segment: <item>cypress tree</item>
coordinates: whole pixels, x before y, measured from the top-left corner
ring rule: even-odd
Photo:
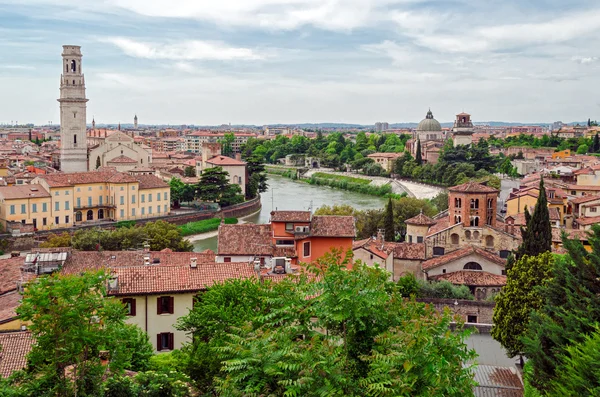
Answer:
[[[384,220],[384,233],[385,231],[384,239],[387,241],[394,241],[395,239],[394,221],[393,212],[393,206],[391,196],[386,207],[386,212]]]
[[[600,139],[598,133],[596,133],[596,134],[594,137],[592,147],[592,152],[595,153],[599,153],[600,151]]]
[[[516,253],[516,259],[520,258],[524,255],[534,256],[551,251],[552,243],[552,237],[547,198],[543,178],[540,181],[538,199],[533,213],[530,217],[527,209],[525,210],[526,228],[521,228],[521,232],[523,240]]]
[[[420,139],[417,139],[417,147],[416,152],[415,159],[418,165],[422,165],[422,159],[421,148]]]

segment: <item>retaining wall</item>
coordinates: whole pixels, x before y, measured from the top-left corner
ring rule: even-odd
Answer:
[[[480,301],[444,299],[420,298],[416,301],[432,304],[437,311],[443,311],[445,307],[448,307],[453,313],[458,315],[466,322],[469,316],[477,316],[477,323],[489,325],[493,324],[493,312],[495,304],[494,302]],[[480,327],[476,327],[482,332],[486,330],[489,332],[489,327]]]

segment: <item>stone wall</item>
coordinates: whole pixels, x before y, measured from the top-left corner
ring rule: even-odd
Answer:
[[[455,314],[461,317],[466,322],[469,316],[477,316],[477,324],[493,324],[493,311],[495,304],[494,302],[480,301],[445,299],[421,298],[416,301],[427,303],[433,305],[435,309],[441,312],[446,306]]]

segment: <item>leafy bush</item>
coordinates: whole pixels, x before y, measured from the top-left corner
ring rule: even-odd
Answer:
[[[454,299],[472,300],[475,299],[466,285],[457,286],[445,280],[439,282],[433,281],[431,282],[423,280],[418,280],[419,286],[419,297],[424,298]]]
[[[104,385],[104,397],[136,397],[137,393],[136,386],[134,382],[131,378],[123,376],[115,376],[108,378]]]
[[[68,247],[71,246],[71,236],[68,232],[64,232],[59,235],[53,233],[49,235],[46,241],[41,243],[39,247],[44,248]]]
[[[138,396],[155,397],[183,397],[192,396],[189,384],[190,379],[185,375],[176,371],[162,372],[149,371],[140,373],[136,376],[135,381],[137,382]]]
[[[118,230],[118,228],[123,228],[123,227],[127,228],[135,226],[136,222],[137,221],[131,220],[127,221],[118,221],[115,226]]]
[[[404,297],[409,297],[412,295],[418,295],[420,289],[420,285],[415,276],[411,273],[401,277],[398,281],[398,285],[400,293]]]
[[[385,196],[392,193],[392,188],[390,184],[386,184],[381,186],[377,186],[371,185],[369,180],[349,177],[333,178],[323,178],[317,177],[315,173],[308,181],[308,183],[316,185],[322,185],[365,194],[379,196]],[[361,182],[353,182],[358,179]]]
[[[194,222],[190,222],[184,225],[178,227],[180,231],[182,236],[186,236],[203,233],[211,231],[217,230],[221,222],[221,218],[213,218]],[[237,224],[239,219],[235,218],[225,218],[224,220],[225,224]]]

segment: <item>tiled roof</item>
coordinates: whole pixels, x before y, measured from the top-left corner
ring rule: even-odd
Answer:
[[[428,229],[427,236],[429,236],[437,233],[451,226],[450,223],[449,218],[448,216],[444,216],[436,221],[436,223]]]
[[[599,196],[593,195],[586,195],[584,196],[578,197],[571,200],[570,199],[570,203],[576,204],[580,204],[589,202],[591,201],[600,200],[600,194]]]
[[[436,257],[428,260],[422,263],[422,269],[425,270],[431,269],[456,260],[469,255],[474,254],[479,255],[490,261],[502,266],[505,265],[506,261],[497,255],[474,246],[468,246],[463,248],[449,253],[442,256]]]
[[[26,366],[27,358],[33,344],[33,339],[30,332],[18,332],[0,333],[0,377],[6,378],[16,371],[22,369]]]
[[[457,186],[451,187],[447,190],[454,192],[479,193],[498,193],[498,190],[483,184],[476,182],[468,182]]]
[[[248,278],[257,277],[252,264],[248,263],[198,263],[194,269],[188,265],[180,266],[143,266],[115,268],[112,273],[118,277],[118,289],[109,292],[110,295],[124,295],[153,294],[173,292],[190,292],[204,290],[216,283],[225,281],[234,278]]]
[[[168,188],[170,185],[161,179],[154,175],[136,175],[132,176],[139,182],[139,189],[141,190],[145,189],[164,188]]]
[[[15,290],[17,287],[17,282],[21,280],[22,277],[25,277],[24,282],[30,278],[30,273],[21,273],[21,268],[24,264],[25,257],[17,257],[13,258],[4,259],[0,260],[0,295],[8,291]]]
[[[576,219],[576,222],[580,225],[586,226],[595,224],[600,223],[600,216],[596,216],[594,217],[580,217]]]
[[[582,191],[580,190],[589,191],[600,191],[600,186],[586,185],[574,185],[572,184],[567,186],[568,189],[578,191],[576,190]]]
[[[76,184],[97,183],[108,182],[108,181],[117,183],[122,182],[135,182],[136,180],[128,174],[117,172],[114,168],[104,167],[98,170],[89,172],[71,173],[67,174],[61,173],[37,176],[41,179],[44,179],[50,187],[72,186]]]
[[[258,255],[265,256],[272,255],[273,250],[272,241],[272,232],[271,225],[267,224],[240,224],[232,225],[220,224],[218,232],[218,255]]]
[[[426,258],[425,251],[425,244],[421,243],[410,243],[404,242],[402,243],[394,243],[393,249],[394,253],[394,258],[399,259],[404,259],[423,260]]]
[[[50,195],[41,185],[37,184],[31,185],[22,185],[6,186],[0,187],[0,198],[7,199],[36,198],[41,197],[50,197]]]
[[[368,155],[367,157],[372,158],[389,158],[393,159],[398,158],[403,155],[401,154],[403,153],[390,153],[381,152],[377,153],[373,153]]]
[[[414,217],[410,218],[406,220],[405,221],[406,224],[421,225],[427,226],[436,224],[436,221],[429,217],[425,215],[421,212],[421,213]]]
[[[131,158],[124,155],[121,155],[108,161],[108,163],[137,163],[137,161]]]
[[[95,271],[105,268],[112,268],[144,265],[144,256],[149,253],[150,263],[154,265],[168,266],[189,265],[192,258],[197,258],[197,263],[215,262],[215,253],[180,252],[164,251],[157,252],[155,251],[146,252],[142,251],[77,251],[73,250],[67,258],[61,272],[67,274],[76,274],[87,271]]]
[[[485,286],[502,286],[506,285],[506,276],[493,274],[485,271],[464,270],[433,276],[431,278],[439,281],[444,280],[448,281],[456,285]]]
[[[310,229],[310,235],[318,237],[349,237],[354,238],[356,235],[354,220],[354,216],[336,216],[332,215],[330,216],[313,216]]]
[[[312,215],[310,211],[271,211],[271,222],[310,222]]]
[[[219,155],[207,160],[207,164],[208,163],[219,166],[245,166],[246,164],[245,162],[238,160],[225,156]]]
[[[372,238],[368,238],[363,240],[353,242],[353,250],[364,249],[368,251],[382,259],[387,259],[389,255],[389,249],[386,249],[386,243],[377,240]]]
[[[18,291],[14,290],[1,295],[0,296],[0,324],[6,322],[11,321],[17,317],[16,310],[20,304],[22,297]]]

